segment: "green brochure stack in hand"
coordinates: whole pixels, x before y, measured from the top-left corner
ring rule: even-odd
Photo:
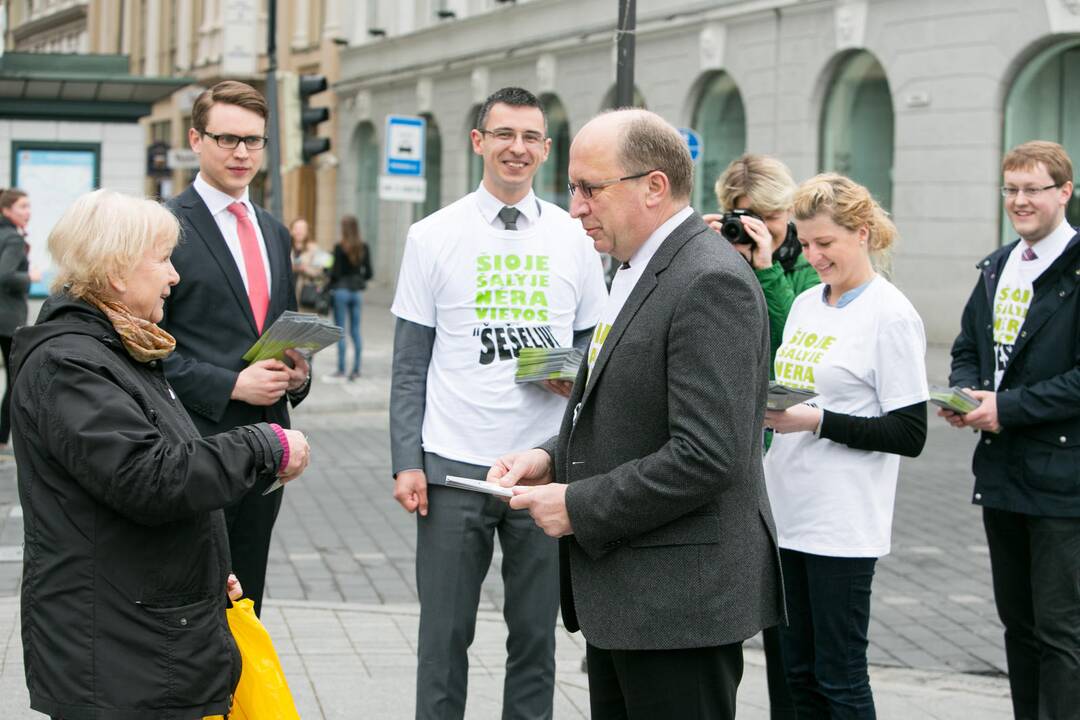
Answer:
[[[266,330],[242,358],[250,363],[271,359],[285,360],[285,350],[292,349],[312,354],[339,341],[344,335],[342,328],[315,314],[286,311]]]
[[[817,393],[788,387],[771,380],[768,390],[766,409],[780,411],[785,410],[797,404],[803,403],[817,397]]]
[[[560,348],[522,348],[519,352],[515,377],[516,383],[536,382],[546,380],[575,380],[583,358],[583,351],[574,347]]]
[[[940,407],[961,414],[968,413],[981,405],[981,401],[971,395],[964,389],[957,386],[950,387],[932,386],[929,393],[931,402]]]

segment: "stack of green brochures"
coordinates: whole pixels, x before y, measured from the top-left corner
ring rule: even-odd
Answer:
[[[809,391],[791,388],[771,380],[768,391],[766,409],[769,410],[785,410],[797,404],[802,403],[817,397],[816,393]]]
[[[951,387],[933,386],[930,389],[930,402],[940,407],[962,414],[972,411],[981,405],[981,401],[971,395],[963,388],[956,386]]]
[[[250,363],[268,359],[284,360],[286,350],[291,349],[313,353],[335,343],[344,336],[342,328],[315,314],[286,311],[268,328],[242,358]]]
[[[575,380],[583,357],[583,351],[574,347],[566,348],[523,348],[519,351],[515,379],[517,383],[535,382],[545,380]]]

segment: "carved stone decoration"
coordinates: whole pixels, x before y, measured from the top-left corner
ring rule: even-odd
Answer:
[[[490,73],[489,68],[482,66],[476,66],[471,73],[471,81],[472,101],[477,104],[482,103],[486,100],[490,93]]]
[[[845,0],[836,4],[834,17],[835,23],[836,49],[850,49],[861,48],[865,46],[866,23],[868,8],[868,0]]]
[[[701,71],[714,70],[720,70],[724,68],[724,61],[726,41],[726,25],[719,23],[711,23],[704,26],[699,35],[699,59]]]
[[[1049,32],[1055,34],[1075,33],[1080,31],[1080,0],[1044,0],[1049,22]]]
[[[420,77],[417,82],[416,92],[417,108],[417,112],[422,113],[431,113],[433,108],[433,81],[431,77]]]
[[[536,64],[537,86],[538,94],[551,93],[556,93],[557,61],[555,55],[550,53],[546,53],[538,57]]]

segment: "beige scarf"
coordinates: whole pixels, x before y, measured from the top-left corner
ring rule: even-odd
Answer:
[[[104,300],[89,292],[85,298],[92,304],[105,313],[124,344],[127,351],[137,362],[147,362],[164,358],[174,350],[176,343],[173,337],[155,324],[133,315],[127,306],[117,301]]]

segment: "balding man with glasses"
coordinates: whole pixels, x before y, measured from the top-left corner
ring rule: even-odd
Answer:
[[[506,670],[502,718],[551,718],[553,701],[555,624],[558,602],[558,544],[535,527],[526,511],[512,511],[502,499],[446,486],[447,475],[482,480],[496,457],[519,445],[540,442],[557,429],[571,385],[567,381],[515,384],[516,357],[523,348],[585,347],[599,316],[605,293],[600,260],[578,223],[560,207],[535,197],[531,183],[551,150],[540,100],[524,89],[509,87],[497,91],[486,100],[470,133],[473,151],[483,157],[484,174],[478,189],[412,226],[409,231],[392,312],[397,316],[390,414],[394,497],[406,511],[417,513],[416,570],[421,613],[419,627],[416,718],[461,719],[465,710],[469,647],[473,639],[482,582],[490,566],[497,532],[502,553],[501,567],[505,590],[503,612],[508,628]]]
[[[734,718],[743,668],[742,641],[783,618],[779,556],[762,467],[762,434],[770,352],[767,311],[760,286],[745,260],[689,207],[693,166],[685,141],[667,121],[645,110],[620,110],[594,117],[576,136],[570,149],[571,215],[579,218],[598,251],[608,252],[621,263],[586,360],[579,371],[559,433],[542,444],[497,459],[488,480],[516,488],[510,507],[527,510],[547,535],[560,538],[563,621],[569,631],[580,630],[586,639],[591,718]]]
[[[288,404],[297,405],[309,392],[309,365],[303,357],[290,349],[292,367],[274,359],[249,364],[241,357],[284,310],[296,310],[288,231],[280,222],[250,200],[248,188],[264,159],[267,107],[264,97],[247,84],[226,80],[200,94],[193,107],[189,143],[199,159],[200,170],[193,184],[167,204],[181,222],[183,239],[171,257],[181,280],[166,300],[161,326],[176,338],[177,349],[164,361],[166,376],[203,436],[262,421],[289,428]],[[256,486],[238,503],[226,509],[233,569],[259,613],[261,606],[271,533],[281,503],[282,491],[263,496],[264,487]]]
[[[1019,238],[978,262],[979,278],[963,312],[961,330],[953,346],[950,384],[967,389],[982,404],[965,414],[943,409],[938,412],[954,427],[967,427],[982,433],[975,450],[973,503],[983,507],[997,609],[1005,629],[1005,646],[1015,718],[1080,719],[1080,535],[1080,236],[1065,216],[1074,191],[1072,162],[1060,144],[1033,140],[1008,151],[1002,162],[1004,208]]]

